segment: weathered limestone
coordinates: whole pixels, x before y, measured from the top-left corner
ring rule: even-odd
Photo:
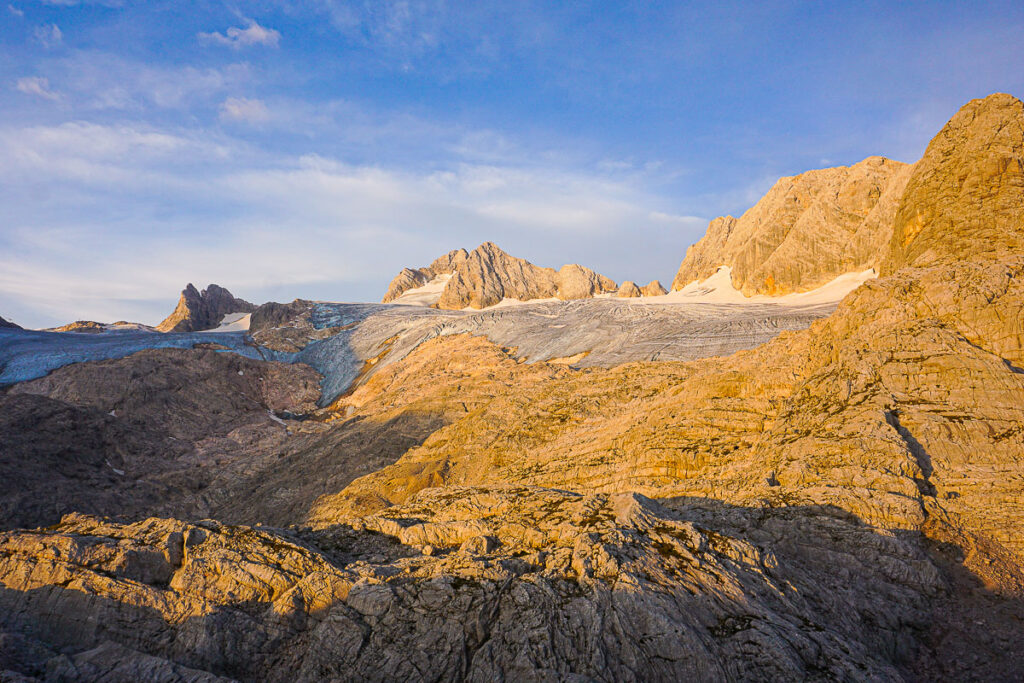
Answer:
[[[909,166],[881,157],[870,157],[852,166],[809,171],[800,175],[780,179],[762,199],[738,219],[729,216],[717,218],[710,223],[706,236],[689,248],[672,285],[673,290],[681,289],[691,282],[708,278],[723,264],[731,267],[734,286],[745,294],[779,295],[813,289],[845,273],[877,268],[890,237],[897,204],[909,176]]]

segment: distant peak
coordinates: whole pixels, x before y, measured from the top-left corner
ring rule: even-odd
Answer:
[[[215,284],[210,284],[201,292],[190,282],[181,293],[178,304],[173,313],[155,328],[162,332],[189,332],[210,329],[218,326],[222,318],[229,313],[248,313],[254,311],[256,306],[244,300],[236,298],[227,289]]]

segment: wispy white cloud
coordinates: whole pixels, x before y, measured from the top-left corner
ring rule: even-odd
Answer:
[[[229,97],[222,104],[220,108],[220,116],[221,120],[241,121],[251,123],[259,123],[269,120],[270,113],[266,105],[262,100],[237,97]]]
[[[185,282],[217,282],[250,299],[307,297],[340,300],[376,300],[397,269],[430,261],[437,253],[490,240],[543,266],[582,261],[617,279],[670,276],[687,243],[685,220],[666,220],[672,208],[646,193],[628,176],[617,177],[599,169],[469,162],[436,169],[349,163],[329,156],[272,154],[238,141],[198,131],[164,130],[144,125],[73,124],[0,129],[0,155],[8,161],[0,171],[0,201],[17,205],[0,237],[0,307],[25,324],[40,326],[81,317],[159,321]],[[62,188],[36,202],[13,202],[13,197]],[[637,240],[644,240],[646,256],[634,254]],[[142,253],[160,253],[158,261],[137,257]],[[608,270],[613,260],[623,272]]]
[[[189,109],[208,106],[215,110],[227,92],[245,85],[251,85],[254,79],[251,68],[246,63],[230,63],[214,67],[159,65],[149,64],[103,52],[75,50],[62,57],[41,62],[38,69],[84,114],[88,110],[115,110],[136,112],[151,108],[166,109]]]
[[[19,92],[30,95],[36,96],[49,101],[60,101],[61,95],[51,89],[48,79],[44,77],[24,77],[17,80],[15,87]]]
[[[12,4],[8,4],[8,11],[13,15],[19,17],[24,17],[24,11],[18,8]]]
[[[237,49],[245,47],[260,45],[275,47],[279,44],[281,35],[277,30],[261,26],[255,20],[249,20],[246,28],[234,27],[228,28],[223,34],[218,32],[199,33],[198,38],[204,42],[227,46]]]
[[[55,24],[48,24],[37,27],[34,32],[35,39],[46,48],[51,49],[60,45],[63,40],[63,34],[60,28]]]

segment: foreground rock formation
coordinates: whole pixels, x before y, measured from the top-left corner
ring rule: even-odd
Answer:
[[[37,657],[22,666],[26,673],[57,670],[73,675],[90,666],[102,647],[105,667],[139,675],[160,663],[188,671],[259,680],[435,680],[443,676],[464,679],[556,679],[572,675],[598,679],[786,680],[813,670],[826,678],[898,678],[900,664],[914,661],[907,640],[892,640],[888,631],[922,632],[930,622],[929,600],[945,592],[926,555],[827,512],[805,515],[689,512],[695,521],[635,494],[581,496],[560,490],[506,488],[426,491],[406,506],[319,532],[297,532],[151,519],[126,526],[73,514],[52,529],[0,535],[0,628],[23,627],[24,615],[34,614],[28,634],[37,644]],[[87,650],[71,657],[54,652],[69,645]],[[849,571],[846,582],[834,575],[837,560]],[[785,539],[796,531],[802,542]]]
[[[450,276],[442,289],[436,305],[439,309],[457,310],[468,308],[482,309],[500,303],[504,299],[527,300],[553,298],[564,300],[580,299],[617,291],[615,282],[587,268],[575,264],[565,265],[560,270],[538,267],[524,260],[510,256],[491,242],[486,242],[471,252],[458,250],[441,257],[427,268],[417,270],[405,269],[393,280],[383,301],[390,303],[409,290],[422,286],[439,276]]]
[[[147,351],[116,360],[72,365],[4,391],[0,430],[17,449],[0,475],[5,532],[0,533],[0,670],[6,678],[244,680],[1019,680],[1024,664],[1024,338],[1023,108],[1007,95],[966,104],[906,173],[906,191],[881,188],[888,161],[846,170],[814,211],[839,206],[871,245],[885,229],[878,206],[892,199],[889,240],[872,257],[885,275],[856,289],[827,317],[778,333],[757,348],[712,355],[707,336],[697,360],[680,360],[691,315],[704,333],[741,324],[728,305],[705,304],[702,311],[609,298],[503,307],[480,313],[384,305],[270,304],[252,314],[253,360],[205,348]],[[747,303],[743,329],[777,327],[786,321]],[[493,253],[506,282],[535,281],[526,267]],[[322,369],[272,362],[278,353]],[[482,278],[466,297],[491,291]],[[798,215],[788,233],[806,227]]]
[[[250,313],[256,309],[255,305],[235,297],[226,289],[214,284],[210,285],[200,293],[190,282],[182,292],[175,311],[155,328],[161,332],[191,332],[212,329],[218,326],[225,315],[231,313]]]

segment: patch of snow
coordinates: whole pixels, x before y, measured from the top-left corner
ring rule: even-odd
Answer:
[[[420,287],[411,289],[406,291],[389,304],[412,305],[428,307],[437,303],[440,299],[445,286],[452,276],[451,274],[443,274],[436,277],[426,284]]]
[[[114,467],[113,466],[107,458],[105,462],[111,469],[114,473],[120,476],[124,476],[125,472],[124,470],[121,470]]]
[[[775,304],[791,306],[836,303],[865,282],[878,276],[873,269],[840,275],[824,285],[806,292],[775,296],[762,295],[746,296],[732,285],[731,268],[727,266],[720,266],[715,274],[705,280],[692,282],[681,289],[664,295],[622,299],[623,302],[641,304],[668,304],[691,303],[728,304]]]
[[[276,415],[270,410],[268,410],[267,413],[271,420],[278,423],[287,428],[288,424],[283,420]]]
[[[199,332],[245,332],[249,330],[251,318],[251,313],[235,312],[237,313],[229,313],[224,315],[218,327],[208,330],[203,330]]]
[[[732,286],[731,267],[721,265],[715,274],[703,281],[696,281],[679,290],[663,295],[619,298],[612,292],[595,295],[593,299],[612,299],[623,303],[656,305],[661,304],[774,304],[795,306],[836,303],[865,282],[878,276],[873,269],[844,274],[813,290],[780,296],[756,295],[748,297]],[[522,305],[556,302],[561,301],[556,298],[546,298],[523,300],[505,298],[497,304],[482,309],[464,308],[465,312],[477,312]]]

